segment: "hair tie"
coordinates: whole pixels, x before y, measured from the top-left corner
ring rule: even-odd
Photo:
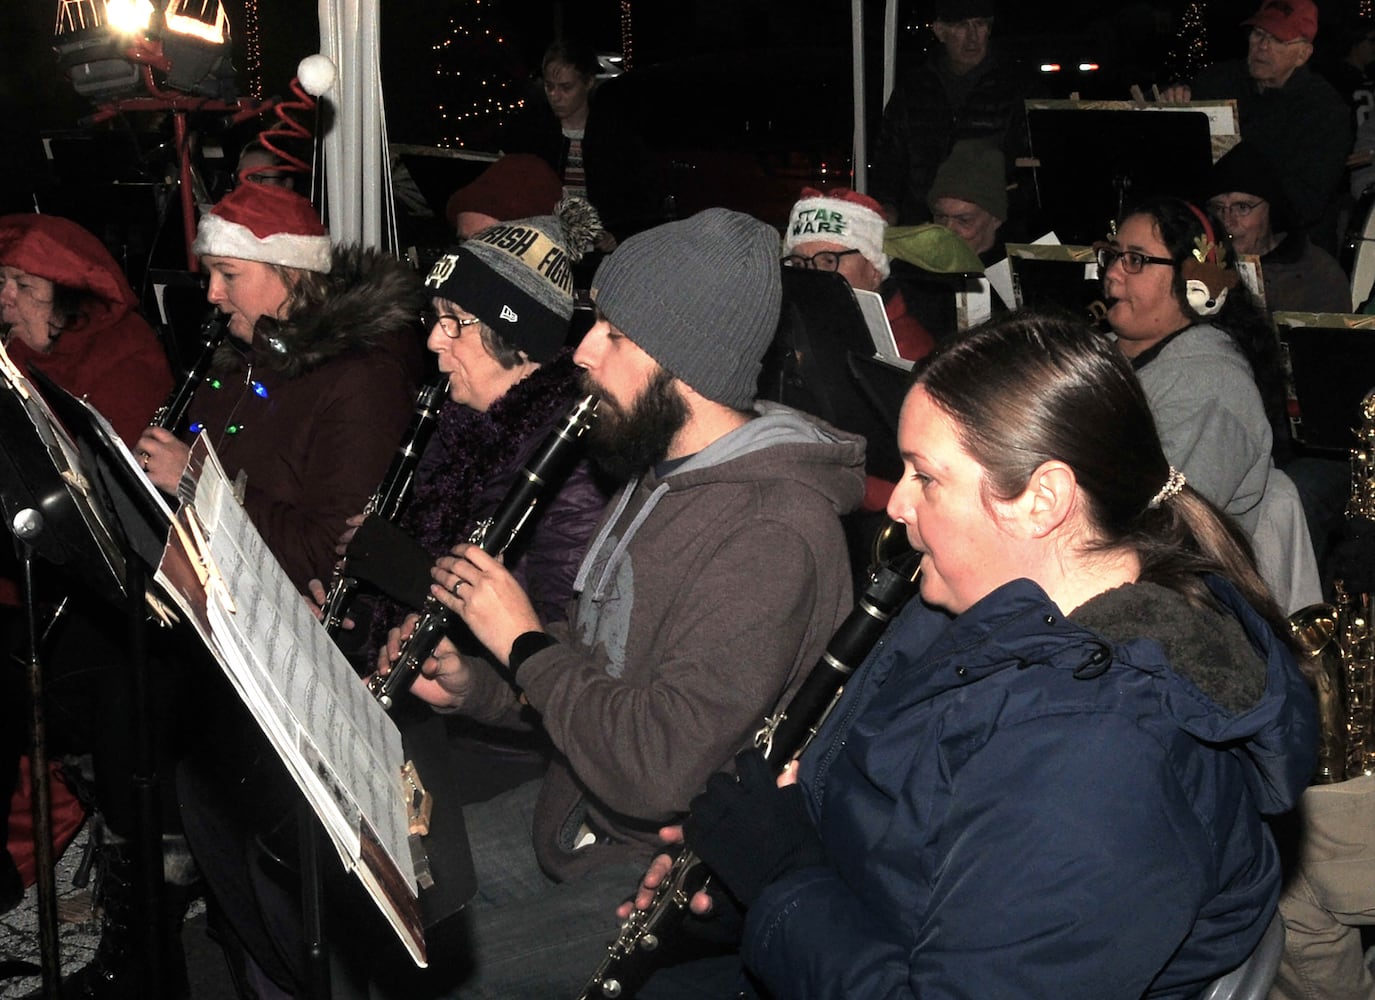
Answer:
[[[1171,465],[1165,482],[1160,489],[1152,498],[1147,505],[1148,509],[1157,509],[1164,503],[1179,494],[1186,483],[1185,476]]]

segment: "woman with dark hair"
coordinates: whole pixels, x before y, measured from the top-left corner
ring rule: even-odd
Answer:
[[[538,107],[518,121],[504,151],[538,154],[560,175],[566,197],[587,198],[600,214],[605,231],[596,248],[609,253],[621,239],[663,221],[663,194],[655,163],[633,123],[630,110],[621,99],[623,90],[615,80],[599,85],[600,64],[594,48],[579,39],[560,38],[547,47],[541,62],[542,85],[550,114]]]
[[[1262,573],[1283,609],[1290,611],[1322,600],[1316,562],[1297,492],[1288,477],[1276,468],[1271,453],[1277,427],[1283,434],[1284,392],[1277,336],[1239,280],[1230,246],[1217,238],[1215,225],[1201,210],[1177,198],[1157,198],[1146,201],[1121,219],[1110,242],[1098,246],[1098,265],[1109,307],[1107,318],[1123,354],[1129,358],[1146,392],[1167,457],[1203,495],[1236,519],[1252,543]]]
[[[888,508],[923,557],[920,590],[855,675],[800,761],[775,783],[757,752],[740,757],[736,777],[718,774],[692,806],[685,837],[746,912],[741,954],[769,996],[928,996],[1096,998],[1191,997],[1248,957],[1272,919],[1281,878],[1279,856],[1264,817],[1291,809],[1314,769],[1316,728],[1312,699],[1282,635],[1284,623],[1231,523],[1171,466],[1160,446],[1146,399],[1123,356],[1091,330],[1066,320],[1017,315],[940,346],[919,365],[898,424],[905,471]],[[635,902],[643,906],[666,866],[660,858]],[[704,913],[725,899],[697,895],[692,909]]]

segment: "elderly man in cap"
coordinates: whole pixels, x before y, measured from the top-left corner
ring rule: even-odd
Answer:
[[[433,594],[461,617],[495,660],[481,661],[442,641],[412,692],[440,709],[496,726],[527,724],[532,709],[556,750],[546,777],[465,811],[479,893],[463,913],[468,939],[464,967],[448,996],[572,996],[587,979],[616,931],[615,907],[636,885],[664,825],[681,820],[693,796],[751,740],[762,719],[790,696],[851,607],[850,574],[839,516],[857,507],[863,488],[863,443],[793,411],[754,401],[760,363],[778,322],[781,294],[777,232],[758,221],[720,208],[633,235],[600,265],[591,287],[598,318],[574,355],[601,402],[593,440],[593,459],[630,482],[612,502],[579,570],[568,623],[544,624],[510,573],[475,546],[461,545],[435,566]],[[404,628],[393,633],[378,665],[385,670]]]
[[[990,43],[995,7],[993,0],[937,0],[931,28],[940,44],[918,68],[898,84],[885,109],[872,155],[871,193],[881,203],[890,222],[903,226],[931,221],[927,197],[938,167],[959,139],[979,138],[1002,150],[1011,159],[1023,153],[1027,144],[1023,101],[1032,90],[1030,80],[1018,65],[1001,57]]]
[[[1351,312],[1350,282],[1335,259],[1327,252],[1313,245],[1304,231],[1294,226],[1286,195],[1266,155],[1245,139],[1221,158],[1210,173],[1205,193],[1208,212],[1220,220],[1237,253],[1259,257],[1266,305],[1270,311]]]
[[[1005,257],[999,232],[1009,212],[1004,157],[997,148],[976,140],[965,140],[957,143],[938,171],[927,198],[933,221],[953,231],[978,255],[985,267]]]
[[[1241,23],[1250,28],[1246,60],[1225,61],[1206,68],[1191,85],[1175,85],[1162,93],[1162,99],[1174,101],[1236,99],[1242,137],[1263,152],[1273,164],[1294,215],[1295,226],[1307,232],[1317,245],[1332,252],[1337,245],[1336,221],[1347,156],[1352,146],[1353,136],[1347,106],[1331,85],[1307,66],[1318,29],[1318,10],[1312,0],[1265,0],[1257,12]]]

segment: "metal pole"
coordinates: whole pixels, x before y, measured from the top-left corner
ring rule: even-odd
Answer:
[[[16,514],[12,524],[13,534],[19,542],[27,622],[29,650],[28,679],[31,701],[30,737],[31,789],[42,978],[43,982],[42,994],[45,1000],[57,1000],[60,991],[61,965],[57,924],[56,891],[52,839],[51,796],[46,739],[44,700],[33,574],[33,540],[37,539],[44,529],[44,519],[37,509],[27,508]]]

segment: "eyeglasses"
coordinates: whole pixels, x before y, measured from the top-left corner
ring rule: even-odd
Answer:
[[[465,318],[449,313],[442,313],[430,308],[425,308],[420,311],[420,317],[423,329],[427,331],[433,329],[435,325],[439,325],[441,332],[450,339],[457,339],[461,336],[463,328],[480,324],[481,320],[476,317]],[[452,329],[447,323],[453,323]]]
[[[1124,251],[1105,246],[1096,248],[1095,252],[1100,274],[1105,274],[1112,265],[1120,260],[1124,272],[1128,274],[1138,274],[1142,272],[1144,265],[1149,264],[1175,266],[1175,261],[1169,258],[1150,256],[1134,251]]]
[[[972,227],[980,221],[980,217],[977,213],[947,214],[935,213],[932,220],[935,224],[949,228],[959,227],[964,228]]]
[[[827,271],[838,271],[841,259],[846,256],[860,253],[859,249],[848,249],[841,251],[821,251],[810,256],[791,254],[782,258],[782,266]]]
[[[1257,201],[1225,203],[1214,201],[1208,202],[1207,207],[1209,211],[1220,218],[1225,218],[1230,215],[1234,215],[1238,218],[1245,219],[1262,204],[1264,200],[1255,200]]]
[[[1311,44],[1308,39],[1300,37],[1285,41],[1280,40],[1272,34],[1259,27],[1252,27],[1250,34],[1250,39],[1253,44],[1284,48],[1290,47],[1302,44]]]

